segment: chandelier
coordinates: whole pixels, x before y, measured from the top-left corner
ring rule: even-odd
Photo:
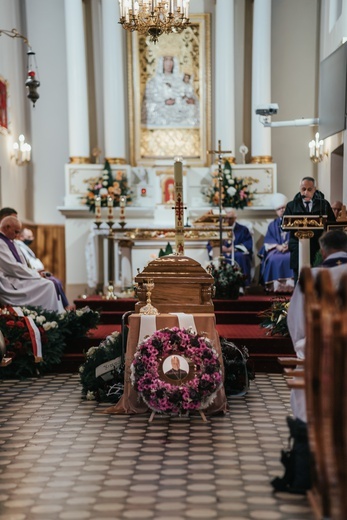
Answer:
[[[323,140],[319,140],[319,134],[318,131],[315,135],[315,140],[311,140],[309,143],[310,157],[311,161],[315,163],[321,162],[323,159]]]
[[[164,33],[179,33],[190,24],[189,19],[189,0],[119,0],[120,14],[120,23],[125,30],[133,31],[137,31],[141,34],[149,35],[152,42],[156,43],[160,35]]]

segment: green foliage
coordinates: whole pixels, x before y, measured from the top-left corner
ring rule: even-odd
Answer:
[[[260,326],[264,328],[268,329],[266,333],[268,335],[275,336],[273,335],[288,336],[289,334],[287,322],[287,316],[290,303],[290,300],[286,298],[278,298],[273,300],[273,302],[270,308],[266,310],[259,313],[259,315],[262,319]]]
[[[173,253],[173,250],[171,244],[170,245],[169,241],[167,245],[165,249],[166,250],[160,249],[158,256],[160,258],[164,256],[165,256],[169,255]]]
[[[207,266],[207,270],[211,273],[214,279],[215,293],[214,297],[217,299],[232,299],[238,296],[240,287],[245,285],[246,276],[245,276],[236,262],[233,266],[223,259],[218,261],[217,267],[213,262]]]
[[[18,378],[31,377],[39,374],[41,375],[53,369],[61,360],[68,339],[78,339],[84,336],[90,328],[95,328],[100,318],[99,313],[92,311],[87,307],[74,311],[70,311],[61,314],[45,310],[40,307],[22,307],[23,314],[33,319],[41,335],[43,361],[36,363],[34,358],[31,339],[24,317],[16,315],[11,307],[5,307],[0,310],[0,329],[4,336],[6,345],[6,356],[12,358],[12,363],[0,372],[0,377],[14,377]]]
[[[121,170],[115,171],[115,177],[113,177],[109,162],[106,159],[104,169],[99,177],[89,179],[86,195],[82,199],[82,203],[89,206],[89,210],[95,212],[95,197],[100,196],[101,200],[101,206],[105,208],[108,204],[108,197],[113,198],[113,206],[116,207],[120,205],[120,197],[123,196],[126,198],[126,205],[132,202],[132,193],[129,187],[126,172]]]
[[[220,202],[220,198],[222,198],[222,207],[230,207],[238,209],[243,209],[244,207],[251,206],[254,199],[254,192],[250,192],[248,188],[252,184],[259,181],[258,180],[250,177],[238,178],[240,177],[233,177],[231,163],[227,160],[225,160],[223,170],[221,193],[220,195],[219,176],[217,169],[212,172],[212,184],[202,188],[202,192],[209,203],[213,206],[219,206]]]
[[[89,400],[106,401],[117,402],[120,396],[123,392],[124,382],[124,366],[120,365],[121,350],[121,333],[115,332],[109,336],[97,347],[92,347],[85,353],[85,362],[80,366],[79,371],[82,388],[82,395]],[[110,379],[106,381],[101,377],[96,377],[95,369],[104,363],[117,359],[117,367],[112,370]]]

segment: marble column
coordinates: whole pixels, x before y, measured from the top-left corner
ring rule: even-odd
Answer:
[[[104,130],[105,156],[111,164],[125,164],[126,149],[125,138],[126,134],[125,121],[125,102],[124,79],[124,43],[125,33],[123,27],[118,23],[119,17],[118,3],[114,0],[102,0],[102,28],[103,50],[103,83],[104,105]]]
[[[69,144],[70,163],[90,163],[89,126],[86,56],[82,0],[65,0],[65,17],[67,60],[68,111]]]
[[[227,158],[232,162],[235,162],[235,102],[234,59],[234,0],[217,0],[216,7],[216,21],[215,25],[216,29],[215,64],[215,112],[216,116],[215,127],[215,131],[216,139],[221,141],[222,150],[231,150],[231,157]]]
[[[252,62],[252,158],[251,163],[272,163],[271,150],[271,128],[263,126],[259,120],[259,116],[254,113],[258,106],[271,103],[271,0],[254,0],[253,23]]]

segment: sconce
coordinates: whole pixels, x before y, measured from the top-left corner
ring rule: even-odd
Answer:
[[[21,166],[30,162],[31,154],[31,146],[27,143],[25,142],[25,138],[23,134],[21,134],[18,139],[19,143],[17,142],[13,143],[13,155],[10,157],[15,159],[17,166]]]
[[[319,135],[318,131],[315,135],[315,140],[312,140],[309,142],[310,158],[312,162],[317,163],[322,161],[324,153],[323,152],[323,144],[324,144],[323,140],[319,140]]]

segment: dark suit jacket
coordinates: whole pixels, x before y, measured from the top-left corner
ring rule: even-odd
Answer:
[[[317,190],[314,195],[312,201],[313,203],[311,212],[308,213],[302,199],[301,193],[296,194],[293,200],[288,203],[285,210],[284,215],[305,215],[309,214],[316,215],[327,215],[329,221],[335,222],[336,218],[328,201],[325,199],[323,194]],[[291,254],[290,263],[290,267],[293,269],[298,270],[298,259],[299,243],[298,238],[294,236],[295,231],[290,231],[289,250]],[[318,241],[324,230],[314,231],[314,236],[310,241],[310,261],[312,266],[314,262],[316,254],[320,249]]]

